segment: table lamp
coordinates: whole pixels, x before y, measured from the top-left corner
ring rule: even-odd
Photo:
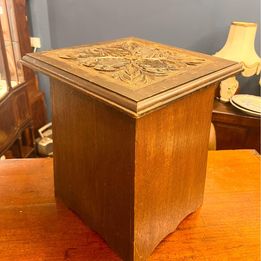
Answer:
[[[214,56],[238,62],[242,63],[243,67],[242,75],[245,77],[249,77],[256,74],[260,74],[261,68],[261,59],[257,54],[255,50],[255,38],[257,27],[257,23],[239,22],[232,22],[226,43],[224,47],[214,55]],[[239,87],[239,84],[236,77],[231,77],[221,82],[220,87],[220,100],[224,102],[228,102],[233,95],[235,94]]]

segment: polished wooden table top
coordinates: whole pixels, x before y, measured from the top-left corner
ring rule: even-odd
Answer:
[[[260,196],[259,192],[260,178],[260,159],[258,154],[251,150],[241,150],[236,151],[213,151],[209,153],[207,176],[204,202],[202,208],[188,217],[181,223],[176,231],[170,235],[157,247],[149,260],[162,261],[185,260],[215,260],[219,261],[228,260],[260,260]],[[27,159],[25,160],[8,160],[0,162],[0,260],[37,261],[56,260],[72,260],[111,261],[120,260],[99,236],[83,224],[80,219],[60,202],[54,199],[52,159]]]

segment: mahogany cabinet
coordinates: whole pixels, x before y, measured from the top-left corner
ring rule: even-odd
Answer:
[[[260,154],[260,117],[252,116],[240,111],[229,103],[223,103],[215,99],[214,106],[212,116],[212,121],[215,127],[216,133],[216,137],[217,149],[256,149]]]
[[[23,67],[24,78],[26,83],[26,88],[28,95],[29,103],[32,117],[33,121],[34,132],[37,136],[37,130],[45,124],[47,116],[46,114],[45,101],[44,93],[39,90],[38,80],[34,72],[30,68]],[[27,6],[28,0],[4,0],[7,1],[13,1],[14,12],[17,29],[17,35],[19,42],[21,57],[28,53],[32,52],[32,49],[30,41],[30,34],[28,17],[27,12]]]
[[[53,112],[54,163],[55,193],[93,229],[101,235],[109,245],[113,249],[126,261],[146,260],[161,240],[175,229],[182,220],[201,206],[203,198],[205,180],[209,132],[215,89],[219,81],[240,71],[241,65],[230,61],[135,38],[127,38],[114,41],[25,55],[22,62],[29,67],[43,72],[51,77]]]
[[[44,97],[43,93],[38,90],[38,83],[34,72],[30,69],[22,66],[20,62],[21,57],[27,53],[32,51],[29,34],[28,25],[28,20],[26,12],[26,0],[1,0],[0,3],[0,156],[4,154],[8,157],[27,157],[33,154],[34,148],[34,133],[46,122],[46,117]]]

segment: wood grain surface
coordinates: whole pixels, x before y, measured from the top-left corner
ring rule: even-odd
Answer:
[[[123,256],[132,256],[132,251],[133,215],[135,159],[135,119],[96,100],[71,89],[69,85],[64,84],[59,81],[52,81],[53,113],[54,163],[55,192],[57,197],[61,198],[66,205],[77,213],[90,227],[103,236],[110,246]]]
[[[215,261],[226,260],[239,260],[256,261],[260,260],[260,158],[255,151],[245,150],[239,151],[213,151],[209,152],[206,184],[204,202],[202,208],[185,219],[174,233],[170,234],[155,250],[149,261],[211,260]],[[79,261],[115,261],[120,260],[98,235],[85,226],[79,218],[65,207],[60,201],[56,201],[54,197],[52,159],[28,159],[26,160],[8,160],[0,162],[0,261],[60,261],[64,260]]]
[[[206,171],[208,144],[210,128],[211,109],[213,105],[213,97],[216,86],[210,86],[209,88],[198,91],[162,109],[138,119],[136,124],[135,169],[135,174],[134,178],[135,182],[134,223],[134,260],[145,260],[164,237],[175,230],[177,226],[185,217],[193,212],[201,206],[203,199]],[[183,113],[188,109],[190,113]]]
[[[183,98],[163,108],[138,119],[133,118],[101,102],[74,90],[68,85],[56,80],[52,80],[53,114],[54,162],[55,192],[57,197],[61,198],[66,205],[80,216],[86,224],[103,237],[110,247],[126,261],[142,261],[147,259],[157,245],[165,236],[174,231],[178,224],[188,215],[201,206],[203,197],[206,171],[207,155],[211,115],[215,85],[210,86]]]

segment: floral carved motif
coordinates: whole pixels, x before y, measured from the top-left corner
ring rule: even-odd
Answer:
[[[63,53],[59,53],[59,58],[65,59],[76,62],[78,65],[94,69],[121,81],[134,88],[137,85],[142,85],[152,83],[161,78],[171,75],[177,75],[183,73],[188,70],[188,67],[196,67],[206,62],[205,58],[194,56],[177,49],[166,49],[155,46],[149,46],[133,41],[124,41],[111,44],[86,47],[76,49],[72,49]]]

